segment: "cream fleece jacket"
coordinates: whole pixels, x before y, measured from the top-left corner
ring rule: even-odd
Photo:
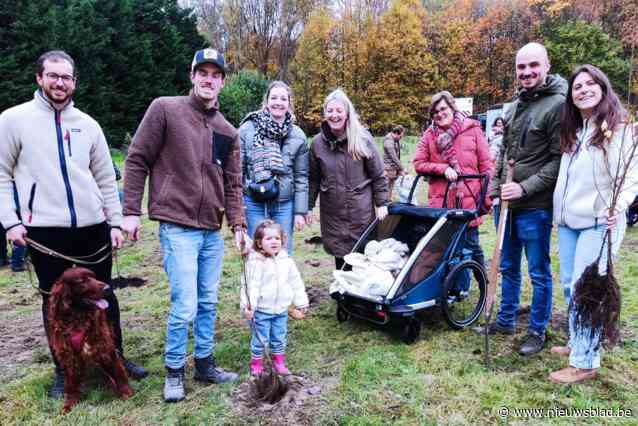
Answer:
[[[248,291],[252,310],[270,314],[280,314],[286,311],[291,304],[300,309],[307,307],[309,303],[303,282],[293,259],[289,257],[284,249],[275,257],[267,257],[257,252],[251,253],[246,264],[246,279],[248,283]],[[244,277],[242,277],[242,285],[240,298],[242,311],[247,305]]]
[[[575,229],[582,229],[594,226],[598,223],[605,223],[611,201],[614,179],[620,180],[619,171],[628,170],[616,207],[616,212],[622,215],[638,193],[638,148],[630,163],[629,158],[632,145],[638,141],[632,143],[632,133],[629,127],[623,127],[615,131],[605,151],[589,144],[595,130],[595,124],[586,120],[583,124],[583,128],[577,135],[576,149],[571,153],[562,153],[560,169],[553,197],[553,214],[555,223]]]
[[[20,223],[15,207],[11,180],[15,181],[18,193],[22,223],[27,226],[42,227],[82,227],[97,224],[107,220],[111,226],[120,226],[122,218],[121,208],[118,197],[114,170],[108,146],[99,124],[88,115],[75,108],[72,102],[60,111],[55,110],[38,89],[33,100],[4,111],[0,116],[0,222],[7,229]]]

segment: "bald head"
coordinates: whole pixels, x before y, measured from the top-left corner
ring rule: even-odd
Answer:
[[[550,65],[546,48],[541,44],[532,42],[525,45],[517,52],[516,59],[516,75],[521,87],[527,90],[532,90],[544,83],[550,68]]]

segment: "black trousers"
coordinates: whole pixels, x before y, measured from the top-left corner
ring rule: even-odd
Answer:
[[[6,232],[0,223],[0,262],[5,262],[8,258]],[[2,266],[1,263],[0,266]]]
[[[111,251],[110,232],[110,227],[104,222],[97,225],[79,228],[41,227],[28,227],[27,230],[29,238],[55,251],[67,256],[76,257],[86,256],[95,252],[106,244],[110,247],[106,250]],[[40,289],[49,292],[53,285],[66,269],[72,266],[71,262],[42,253],[30,247],[29,251],[38,280]],[[119,305],[112,287],[105,292],[105,298],[108,302],[109,306],[106,311],[107,318],[113,329],[116,347],[123,355]],[[77,265],[92,270],[95,274],[97,279],[111,285],[112,256],[108,258],[96,265]],[[48,317],[49,295],[42,293],[42,312],[45,331],[48,330]],[[85,259],[91,261],[96,261],[108,251],[102,251],[93,258]],[[52,349],[49,344],[54,363],[59,366]]]

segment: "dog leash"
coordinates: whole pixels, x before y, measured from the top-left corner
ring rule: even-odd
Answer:
[[[114,253],[117,253],[114,251],[107,251],[102,257],[96,261],[89,261],[84,259],[92,258],[109,248],[109,242],[92,254],[85,256],[79,256],[75,257],[67,256],[49,248],[35,241],[28,237],[25,237],[25,241],[28,243],[29,247],[34,249],[44,254],[54,257],[69,261],[75,266],[78,264],[83,265],[95,265],[101,263]],[[30,256],[29,255],[29,260],[26,260],[26,266],[29,277],[30,285],[40,293],[46,295],[51,295],[52,291],[46,291],[35,285],[33,278],[32,263]]]
[[[32,247],[42,253],[54,257],[69,261],[75,265],[96,265],[101,263],[112,255],[112,251],[107,251],[102,257],[95,261],[91,261],[85,260],[96,256],[106,250],[110,248],[110,243],[107,243],[95,252],[86,256],[78,256],[74,257],[65,255],[49,248],[40,243],[37,242],[28,237],[25,237],[25,241]]]

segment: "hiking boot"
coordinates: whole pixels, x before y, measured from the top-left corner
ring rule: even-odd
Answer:
[[[570,356],[571,348],[568,346],[555,346],[550,349],[550,353],[556,354],[560,356],[568,357]]]
[[[501,334],[507,335],[511,335],[515,334],[516,330],[517,329],[513,326],[509,327],[505,327],[500,325],[496,322],[492,322],[494,323],[490,323],[487,327],[487,330],[489,335],[494,335],[498,333]]]
[[[289,375],[291,374],[285,363],[285,354],[276,354],[272,356],[273,360],[273,367],[276,372],[277,373],[281,375]]]
[[[543,349],[545,341],[545,336],[535,332],[529,331],[523,342],[519,348],[519,354],[525,356],[533,355],[539,352]]]
[[[231,372],[227,372],[221,368],[216,366],[214,357],[211,354],[211,356],[199,359],[195,357],[195,369],[194,380],[218,384],[237,381],[239,377],[238,374]]]
[[[123,358],[123,363],[126,370],[130,378],[137,380],[143,379],[148,376],[148,371],[142,367],[137,365],[131,361],[127,359]]]
[[[263,362],[262,358],[252,358],[250,364],[250,372],[251,376],[256,376],[254,377],[261,375],[263,372]]]
[[[59,399],[63,398],[64,394],[64,373],[61,368],[55,367],[55,376],[54,381],[51,387],[48,392],[49,398],[55,399]]]
[[[569,367],[553,372],[549,376],[549,378],[552,382],[560,384],[573,384],[578,383],[595,378],[597,375],[597,369],[582,369],[570,366]]]
[[[165,402],[177,402],[182,400],[185,398],[184,381],[184,368],[176,369],[172,369],[166,366],[167,374],[165,379],[164,388],[164,398]]]

